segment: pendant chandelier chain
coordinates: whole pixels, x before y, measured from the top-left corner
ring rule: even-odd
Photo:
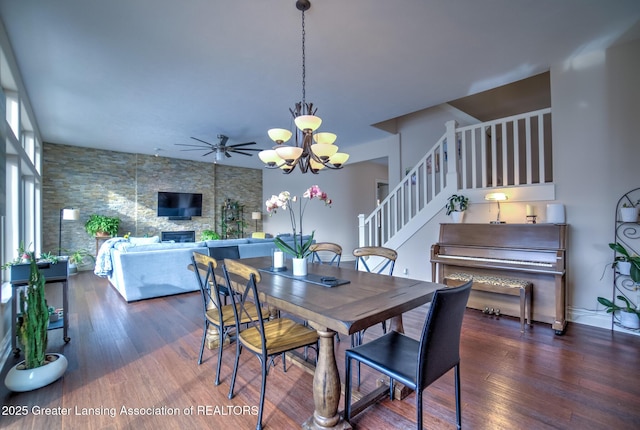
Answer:
[[[303,9],[302,14],[302,102],[303,110],[306,106],[305,100],[306,98],[306,67],[305,44],[306,35],[305,26],[305,13]]]

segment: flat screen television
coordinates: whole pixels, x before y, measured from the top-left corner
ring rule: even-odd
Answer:
[[[200,193],[158,192],[158,198],[157,215],[160,217],[169,217],[169,219],[189,219],[193,216],[202,216],[202,194]]]

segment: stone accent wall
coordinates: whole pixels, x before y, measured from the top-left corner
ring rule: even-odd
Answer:
[[[220,232],[220,208],[226,197],[245,205],[245,218],[248,222],[245,237],[255,229],[250,219],[250,211],[261,209],[262,191],[262,172],[258,169],[239,168],[208,163],[63,145],[45,143],[43,154],[43,198],[42,206],[43,228],[43,251],[57,252],[61,208],[76,208],[80,210],[80,221],[62,221],[62,248],[74,250],[82,248],[95,253],[96,241],[85,232],[84,223],[92,213],[111,216],[118,216],[121,220],[119,236],[130,232],[132,236],[153,236],[165,231],[194,230],[198,241],[202,230],[211,229]],[[191,192],[203,194],[203,211],[201,217],[195,217],[190,221],[170,221],[165,217],[157,217],[157,191]]]

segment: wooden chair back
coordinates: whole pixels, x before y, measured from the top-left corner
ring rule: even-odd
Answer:
[[[218,321],[223,321],[222,310],[222,304],[220,300],[221,291],[217,282],[214,271],[217,267],[217,261],[212,257],[194,251],[192,255],[192,260],[193,270],[200,288],[201,295],[203,300],[203,310],[204,318],[207,319],[207,310],[215,306],[218,311],[219,317]]]
[[[318,263],[339,266],[342,253],[342,247],[337,244],[329,242],[319,242],[311,245],[309,249],[312,253],[311,256],[311,262],[313,263],[317,262]],[[328,260],[324,260],[321,258],[324,253],[330,254],[331,258]]]
[[[387,270],[385,274],[392,275],[397,257],[397,252],[394,250],[389,248],[383,247],[367,246],[369,247],[361,247],[354,249],[353,254],[356,258],[356,263],[355,267],[358,271],[361,264],[365,269],[366,271],[371,272],[374,268],[370,268],[365,257],[370,257],[372,256],[384,258],[384,264],[375,272],[380,274]]]

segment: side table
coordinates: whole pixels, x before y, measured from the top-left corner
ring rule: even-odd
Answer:
[[[63,328],[63,338],[66,344],[70,341],[68,333],[68,260],[61,260],[54,264],[50,263],[38,263],[38,267],[45,279],[45,284],[54,283],[61,283],[63,288],[62,293],[62,299],[63,317],[62,327],[58,324],[53,324],[49,326],[49,330],[54,329]],[[11,341],[12,351],[15,356],[19,355],[21,350],[17,345],[17,316],[19,303],[18,288],[28,285],[28,281],[30,270],[30,264],[20,264],[11,266],[10,275],[10,283],[12,288],[11,307]]]

